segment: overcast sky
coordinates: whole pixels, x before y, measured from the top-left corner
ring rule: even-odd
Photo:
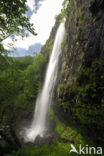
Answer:
[[[45,43],[48,38],[52,28],[54,26],[55,20],[55,16],[59,14],[61,10],[62,6],[63,0],[27,0],[27,5],[29,9],[29,10],[26,15],[31,17],[30,21],[34,24],[35,31],[39,34],[36,36],[31,35],[33,34],[29,34],[29,37],[26,38],[25,37],[23,41],[19,36],[15,38],[19,39],[17,40],[19,41],[15,42],[15,46],[17,49],[12,55],[16,56],[20,56],[31,55],[34,53],[32,52],[39,52],[41,48]],[[8,47],[6,47],[7,43],[10,43],[11,41],[11,39],[9,38],[4,41],[4,43],[6,48],[8,49]]]

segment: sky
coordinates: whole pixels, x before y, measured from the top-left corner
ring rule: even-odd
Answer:
[[[29,10],[26,14],[28,16],[30,16],[30,22],[34,24],[34,26],[35,30],[38,35],[37,36],[33,36],[33,35],[29,33],[29,35],[26,39],[26,36],[23,41],[20,36],[16,36],[17,41],[16,41],[14,45],[16,49],[17,50],[10,49],[7,45],[8,43],[12,43],[12,42],[11,38],[6,38],[8,39],[4,40],[4,45],[6,49],[14,51],[14,53],[9,54],[12,56],[16,56],[21,57],[19,56],[33,55],[33,52],[39,53],[43,45],[44,45],[50,34],[51,30],[55,23],[55,17],[60,13],[62,6],[63,0],[27,0],[27,6]]]

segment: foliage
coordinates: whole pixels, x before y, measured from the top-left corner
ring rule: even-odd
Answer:
[[[13,60],[13,66],[15,66],[15,68],[22,70],[26,69],[29,65],[33,63],[34,58],[30,56],[24,56],[26,57],[16,58],[12,58]]]
[[[1,0],[0,3],[0,42],[7,38],[9,36],[15,33],[16,34],[18,34],[24,36],[25,32],[25,31],[24,27],[25,28],[30,32],[35,35],[34,28],[33,29],[33,24],[30,24],[29,19],[25,14],[27,10],[26,4],[26,0],[17,0],[19,1],[13,0]]]
[[[104,65],[102,60],[94,57],[91,62],[89,66],[87,66],[83,63],[85,56],[84,48],[86,49],[87,45],[85,44],[83,48],[82,35],[85,40],[88,32],[87,26],[89,19],[86,20],[86,25],[83,19],[83,9],[85,9],[81,4],[77,5],[77,1],[70,1],[67,10],[63,8],[61,15],[56,19],[58,19],[46,44],[42,49],[41,54],[34,57],[34,59],[30,57],[26,57],[20,61],[20,60],[13,61],[10,57],[10,62],[6,61],[4,57],[1,57],[0,59],[3,63],[0,68],[0,133],[3,129],[4,134],[9,134],[11,141],[15,138],[11,135],[10,128],[14,126],[15,121],[18,122],[24,118],[28,118],[32,111],[33,111],[34,105],[37,95],[42,87],[42,85],[44,78],[44,72],[51,53],[56,32],[59,24],[60,19],[67,16],[67,20],[66,27],[67,31],[66,36],[62,45],[62,66],[59,78],[59,82],[57,92],[57,105],[58,109],[55,109],[56,113],[63,120],[59,120],[52,110],[49,111],[51,118],[56,122],[55,133],[56,135],[54,139],[50,144],[46,144],[41,147],[33,145],[22,145],[22,147],[14,148],[9,151],[5,156],[40,156],[38,155],[47,156],[61,156],[65,156],[69,155],[70,148],[70,144],[73,143],[77,149],[80,144],[84,146],[87,144],[95,146],[103,143],[104,139],[104,121],[102,120],[104,117]],[[0,142],[1,149],[5,150],[8,143],[6,139],[2,137],[3,142]],[[65,0],[63,5],[65,6],[66,0]],[[87,137],[84,136],[87,131]],[[21,34],[24,32],[20,31],[19,33]],[[93,144],[93,139],[94,141],[96,145]],[[73,153],[72,156],[77,155]],[[91,137],[92,141],[88,138]],[[4,52],[2,44],[1,46]],[[70,13],[70,18],[68,17]],[[71,30],[71,33],[68,31]],[[75,66],[77,63],[77,67]],[[75,122],[77,125],[76,127]],[[80,25],[80,27],[77,26]]]
[[[47,40],[45,45],[43,46],[41,50],[41,54],[45,56],[46,62],[48,63],[50,55],[52,51],[54,41],[57,30],[60,23],[60,15],[56,16],[56,22],[54,26],[53,27],[48,40]]]
[[[104,122],[102,119],[104,118],[104,102],[103,98],[104,86],[104,72],[103,62],[97,59],[95,59],[90,67],[91,68],[82,66],[79,70],[79,72],[75,77],[77,78],[73,79],[73,83],[70,82],[65,84],[60,84],[58,87],[58,102],[60,105],[60,107],[63,107],[65,112],[71,114],[73,117],[73,119],[79,121],[79,124],[82,125],[83,128],[88,127],[86,128],[90,129],[90,133],[93,138],[93,139],[101,141],[103,140]],[[94,130],[96,127],[96,133],[95,130]],[[61,98],[62,96],[63,98],[63,99]],[[96,137],[97,135],[97,139]]]
[[[27,18],[26,13],[28,10],[26,4],[27,0],[17,0],[19,1],[13,0],[0,0],[0,70],[4,69],[5,67],[3,66],[6,66],[10,64],[12,62],[8,62],[11,60],[7,56],[9,52],[4,48],[4,44],[3,42],[6,38],[11,37],[12,40],[15,40],[15,36],[18,35],[20,35],[23,39],[23,37],[27,36],[27,32],[30,32],[34,35],[36,35],[33,24],[31,23],[30,22],[30,17],[28,17]],[[14,45],[10,45],[11,48]],[[6,45],[9,46],[9,45],[10,44]]]
[[[44,72],[45,64],[45,60],[43,55],[40,54],[36,56],[35,55],[34,59],[30,57],[26,57],[21,61],[12,61],[12,62],[8,67],[1,70],[0,75],[0,134],[3,140],[3,145],[1,142],[1,146],[8,145],[8,142],[13,142],[8,146],[13,146],[18,143],[14,140],[14,126],[15,124],[20,122],[21,120],[21,118],[26,118],[24,117],[30,114],[31,115],[32,114],[36,98],[42,86]],[[4,142],[5,140],[5,144]]]
[[[79,77],[76,91],[79,92],[78,103],[77,101],[75,112],[76,116],[79,118],[80,122],[84,124],[88,127],[90,127],[93,129],[91,130],[93,133],[93,130],[96,126],[96,131],[95,135],[97,135],[97,139],[101,141],[102,140],[103,140],[104,121],[102,120],[104,117],[104,103],[103,99],[104,85],[104,75],[103,70],[104,72],[103,62],[97,59],[95,59],[92,63],[91,67],[89,68],[81,68]],[[83,79],[83,83],[82,81]]]
[[[103,121],[104,115],[104,71],[103,48],[103,39],[100,35],[103,30],[99,27],[104,25],[102,19],[103,13],[99,12],[100,16],[92,17],[87,7],[90,3],[87,1],[83,1],[71,0],[68,4],[66,12],[66,36],[64,41],[62,45],[62,64],[61,71],[59,77],[59,82],[57,92],[57,103],[58,107],[63,114],[63,117],[68,124],[71,124],[72,119],[74,122],[74,126],[80,128],[80,132],[85,135],[89,136],[97,144],[103,145],[104,141],[104,133],[103,135],[104,127],[104,119]]]
[[[60,17],[60,22],[64,22],[62,21],[65,20],[67,12],[67,8],[66,3],[67,5],[67,0],[64,0],[63,5],[62,3],[63,7],[61,10]]]
[[[50,108],[49,113],[50,115],[56,123],[56,129],[55,127],[56,135],[53,141],[49,144],[44,144],[44,145],[40,147],[35,145],[27,145],[29,146],[23,145],[22,148],[17,151],[18,152],[12,151],[12,153],[5,155],[8,156],[15,156],[13,155],[20,156],[35,156],[53,156],[68,156],[71,148],[70,145],[71,143],[74,144],[77,149],[79,148],[79,144],[82,144],[80,145],[84,146],[89,143],[89,145],[94,146],[94,145],[91,141],[87,140],[82,136],[81,135],[75,128],[67,126],[64,122],[60,121],[58,117],[56,116],[52,108],[51,110]],[[66,142],[62,141],[61,142],[59,138],[66,140],[68,141]],[[76,156],[76,153],[72,153],[69,155],[73,156]],[[92,156],[94,155],[92,154],[91,154]]]
[[[42,55],[38,55],[36,56],[35,56],[33,64],[27,67],[26,71],[25,69],[23,76],[24,74],[24,81],[25,79],[24,84],[24,93],[26,94],[27,98],[31,98],[30,99],[34,97],[35,95],[35,99],[37,95],[41,88],[42,84],[43,77],[44,73],[43,74],[44,69],[45,61],[43,56]]]
[[[36,99],[37,95],[42,87],[42,84],[44,79],[46,68],[47,62],[48,64],[49,57],[51,53],[55,36],[59,23],[59,17],[57,17],[58,21],[57,20],[56,24],[52,30],[52,32],[49,39],[46,44],[42,49],[41,54],[35,56],[34,58],[29,56],[22,58],[13,58],[7,57],[6,63],[8,63],[9,64],[4,64],[0,67],[2,67],[0,71],[0,84],[1,82],[0,89],[0,120],[0,127],[1,131],[0,132],[1,138],[3,142],[0,143],[1,148],[2,148],[1,152],[6,153],[5,148],[10,149],[9,152],[13,150],[13,155],[22,155],[23,152],[26,156],[26,151],[28,154],[28,149],[25,148],[18,150],[19,146],[17,144],[17,139],[15,139],[13,134],[15,133],[15,125],[22,121],[21,120],[21,119],[30,118],[32,117],[32,112],[33,112]],[[3,52],[1,52],[1,57],[2,55],[4,60],[5,59],[4,55],[6,54],[3,48]],[[36,151],[36,148],[35,150],[36,152],[31,151],[32,153],[39,154],[39,150]],[[16,143],[16,150],[14,146]],[[49,152],[49,150],[45,148],[48,152]],[[11,60],[8,62],[9,58]],[[16,154],[17,149],[18,151]],[[13,30],[14,31],[15,27]],[[17,32],[20,33],[22,32]],[[11,144],[9,143],[12,142]],[[30,154],[30,149],[29,152]],[[11,131],[12,128],[12,132]]]

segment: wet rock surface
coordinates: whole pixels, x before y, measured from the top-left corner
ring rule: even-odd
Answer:
[[[24,144],[28,145],[30,144],[33,145],[42,146],[46,144],[53,145],[56,141],[66,143],[74,143],[75,141],[74,137],[72,140],[71,140],[63,138],[62,138],[57,134],[52,135],[54,136],[51,135],[46,137],[42,137],[39,135],[38,135],[33,143],[29,142]]]

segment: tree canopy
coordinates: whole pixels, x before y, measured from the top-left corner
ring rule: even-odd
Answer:
[[[0,51],[4,51],[3,46],[3,44],[1,42],[7,38],[12,35],[14,36],[15,35],[21,35],[23,37],[27,35],[26,32],[26,30],[30,32],[34,35],[36,35],[34,27],[32,23],[30,23],[30,18],[26,16],[26,12],[28,11],[26,4],[27,0],[0,0]]]

